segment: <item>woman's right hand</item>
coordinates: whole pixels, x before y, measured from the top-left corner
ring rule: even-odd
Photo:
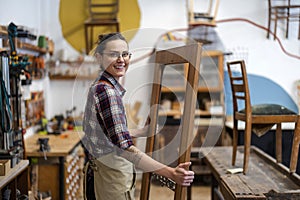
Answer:
[[[182,186],[190,186],[194,179],[194,172],[189,170],[188,169],[191,164],[191,162],[184,162],[186,163],[181,163],[175,168],[173,168],[174,170],[172,174],[173,174],[171,178],[173,180],[178,184]]]

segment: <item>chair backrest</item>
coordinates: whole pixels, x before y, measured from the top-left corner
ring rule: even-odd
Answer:
[[[291,4],[290,0],[268,0],[268,7],[271,8],[277,6],[290,6]]]
[[[119,0],[88,0],[88,8],[91,19],[100,20],[98,19],[109,20],[116,20],[119,10]]]
[[[234,113],[242,109],[245,109],[246,114],[247,113],[251,113],[251,106],[250,93],[248,83],[247,74],[244,60],[239,60],[237,61],[227,62],[228,73],[229,75],[233,101],[233,109]],[[238,108],[241,107],[244,105],[244,108]],[[244,102],[241,105],[240,102]]]

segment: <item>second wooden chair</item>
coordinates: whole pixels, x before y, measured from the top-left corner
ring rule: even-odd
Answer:
[[[246,174],[248,167],[250,153],[251,137],[251,133],[253,132],[260,135],[266,132],[276,124],[276,159],[278,163],[282,163],[282,133],[281,124],[289,122],[291,123],[295,123],[295,127],[292,150],[290,165],[290,172],[295,172],[297,163],[300,140],[300,118],[298,114],[281,105],[273,104],[267,104],[251,105],[250,94],[245,64],[243,60],[239,61],[227,62],[228,72],[230,79],[233,101],[233,144],[232,165],[235,165],[237,148],[238,126],[238,121],[245,121],[244,152],[243,174]]]

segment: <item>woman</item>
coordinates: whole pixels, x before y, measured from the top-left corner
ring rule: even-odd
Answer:
[[[100,35],[98,44],[95,51],[95,55],[100,64],[100,66],[103,71],[98,78],[92,85],[89,90],[85,111],[83,128],[86,136],[83,139],[83,143],[88,153],[89,160],[88,164],[90,171],[86,174],[94,176],[94,189],[96,200],[106,199],[104,200],[115,199],[121,200],[124,199],[134,199],[135,177],[135,167],[147,172],[151,171],[171,179],[183,186],[189,186],[192,182],[194,178],[194,172],[187,170],[191,163],[189,162],[180,164],[175,168],[170,167],[156,161],[135,147],[131,138],[146,135],[147,130],[129,131],[127,125],[125,112],[122,100],[125,90],[119,82],[120,78],[124,76],[129,66],[131,55],[126,39],[119,33],[112,33],[105,35]],[[91,196],[87,199],[93,199]]]

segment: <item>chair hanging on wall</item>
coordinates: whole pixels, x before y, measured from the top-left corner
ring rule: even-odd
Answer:
[[[210,28],[216,27],[216,17],[218,12],[219,4],[219,0],[200,0],[196,3],[200,4],[200,6],[195,6],[195,1],[193,0],[187,0],[188,20],[188,24],[189,28],[201,27],[202,28],[204,32],[204,36],[199,42],[203,43],[204,44],[211,43],[213,42],[207,39],[209,32]],[[203,9],[206,8],[208,9]]]
[[[114,31],[119,32],[119,22],[118,18],[119,6],[119,0],[88,0],[88,4],[89,18],[84,22],[85,34],[86,51],[87,55],[93,48],[94,42],[94,36],[93,31],[94,33],[94,27],[110,27]]]
[[[298,114],[288,109],[281,105],[273,104],[267,104],[251,105],[250,94],[249,90],[246,70],[244,61],[234,61],[227,63],[228,70],[231,86],[233,101],[233,144],[232,165],[235,165],[238,136],[238,121],[242,121],[245,122],[244,141],[244,154],[243,173],[246,174],[248,166],[250,153],[251,137],[252,132],[256,133],[258,136],[262,135],[276,125],[276,159],[278,163],[282,163],[282,133],[281,124],[289,122],[291,123],[295,123],[295,128],[293,140],[291,160],[290,161],[290,172],[295,172],[298,159],[299,146],[300,142],[300,118]]]
[[[289,34],[289,28],[290,22],[297,22],[299,23],[298,34],[298,39],[300,39],[300,3],[296,5],[290,2],[292,1],[288,0],[268,0],[268,27],[267,38],[269,38],[270,37],[271,25],[272,20],[274,23],[274,39],[276,39],[278,24],[279,21],[284,21],[285,23],[285,38],[288,38]]]

